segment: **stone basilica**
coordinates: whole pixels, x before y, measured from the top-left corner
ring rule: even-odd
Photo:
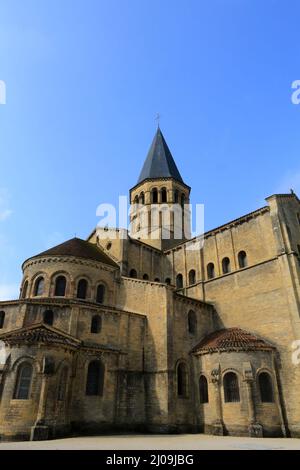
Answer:
[[[0,439],[46,439],[73,434],[124,432],[187,433],[211,433],[219,435],[283,436],[300,436],[300,366],[292,360],[293,343],[300,338],[300,202],[296,194],[276,194],[267,198],[265,206],[203,234],[201,246],[198,238],[189,238],[174,216],[170,217],[166,228],[162,215],[154,224],[144,224],[154,205],[162,213],[164,207],[188,207],[190,187],[183,181],[160,129],[158,128],[137,183],[130,191],[132,230],[121,237],[119,229],[97,229],[85,240],[74,238],[28,259],[22,265],[23,275],[19,299],[0,302],[0,340],[5,346],[5,358],[0,365]],[[179,239],[173,236],[178,229],[183,234]],[[163,236],[167,228],[171,236]]]

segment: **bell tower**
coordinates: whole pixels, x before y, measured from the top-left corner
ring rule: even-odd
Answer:
[[[190,238],[190,211],[189,207],[190,187],[184,183],[164,137],[159,127],[158,127],[142,169],[137,183],[130,191],[131,216],[130,214],[131,229],[130,234],[132,238],[138,239],[156,248],[163,250],[170,248]]]

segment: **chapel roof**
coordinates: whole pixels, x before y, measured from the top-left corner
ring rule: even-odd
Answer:
[[[228,328],[216,331],[203,338],[192,350],[193,353],[206,354],[217,352],[246,351],[271,351],[275,349],[273,346],[252,333],[246,331],[239,328]]]

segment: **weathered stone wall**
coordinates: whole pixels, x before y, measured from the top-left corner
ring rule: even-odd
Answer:
[[[194,378],[195,400],[196,419],[202,429],[213,433],[215,423],[219,421],[224,422],[224,434],[239,435],[248,435],[252,417],[254,422],[262,426],[263,436],[280,436],[285,435],[285,425],[284,418],[281,412],[281,405],[282,399],[277,381],[276,362],[273,353],[265,351],[251,351],[247,352],[227,352],[199,355],[194,358]],[[238,378],[240,399],[238,402],[225,402],[223,379],[225,374],[230,371],[235,372]],[[267,372],[271,376],[274,402],[263,403],[261,399],[258,381],[258,376],[261,371]],[[199,379],[201,375],[205,376],[208,382],[208,403],[200,403],[199,386]],[[252,378],[247,382],[244,369],[246,364],[252,372]],[[217,383],[213,382],[212,370],[219,370],[219,375]],[[218,398],[221,403],[221,407],[218,406]],[[255,408],[251,416],[251,407]],[[249,385],[251,390],[250,395],[248,389]]]

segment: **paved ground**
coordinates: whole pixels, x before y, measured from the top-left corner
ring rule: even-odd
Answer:
[[[200,434],[186,434],[184,435],[133,435],[86,437],[78,437],[47,441],[33,442],[22,442],[0,443],[0,451],[9,449],[30,450],[73,450],[77,449],[84,450],[130,450],[134,449],[153,450],[159,450],[163,449],[174,450],[246,450],[250,449],[265,450],[280,450],[295,449],[300,450],[300,439],[266,438],[228,437],[219,437]]]

